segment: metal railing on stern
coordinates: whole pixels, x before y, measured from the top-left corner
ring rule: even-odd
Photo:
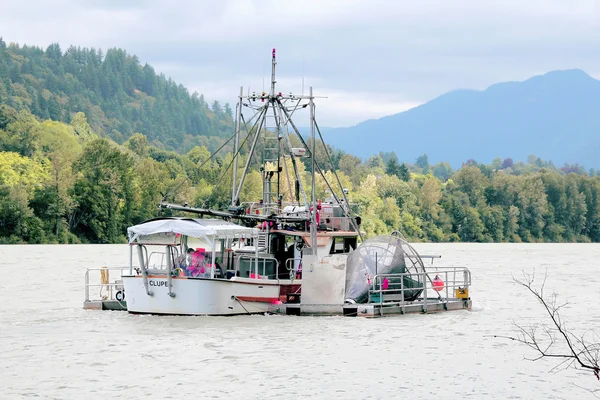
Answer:
[[[108,301],[106,300],[121,301],[124,299],[124,295],[122,299],[118,299],[118,293],[124,294],[124,291],[122,280],[123,271],[128,272],[130,268],[109,268],[104,267],[100,268],[87,268],[85,275],[85,302],[96,301]],[[90,288],[99,288],[98,297],[96,298],[90,298]],[[90,281],[90,272],[100,271],[97,277],[91,284]],[[118,279],[114,279],[111,283],[111,272],[115,272],[119,271]]]
[[[463,294],[467,293],[471,283],[471,274],[468,268],[462,267],[441,267],[433,268],[429,267],[427,272],[416,273],[377,274],[370,281],[368,296],[369,303],[388,304],[398,304],[404,309],[405,304],[421,301],[426,312],[428,303],[447,303],[451,300],[464,299]]]

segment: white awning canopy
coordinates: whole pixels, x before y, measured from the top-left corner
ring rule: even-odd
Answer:
[[[178,234],[196,238],[216,239],[237,238],[249,238],[258,236],[258,230],[254,228],[245,227],[226,221],[214,219],[203,219],[166,218],[153,220],[137,225],[128,228],[128,234],[130,244],[140,237],[158,234]]]

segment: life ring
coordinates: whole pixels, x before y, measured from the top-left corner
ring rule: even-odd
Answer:
[[[125,292],[123,291],[117,291],[115,295],[116,300],[120,302],[124,301],[125,297]]]

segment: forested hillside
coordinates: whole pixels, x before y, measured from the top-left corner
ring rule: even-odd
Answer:
[[[154,72],[149,65],[141,66],[136,57],[117,49],[108,50],[105,56],[99,51],[72,47],[64,52],[55,44],[45,49],[6,44],[0,39],[0,243],[113,243],[125,241],[126,227],[159,215],[157,204],[166,193],[170,200],[195,206],[218,208],[227,207],[231,193],[231,155],[228,147],[208,162],[211,152],[220,146],[232,132],[231,109],[215,102],[210,111],[201,95],[190,95],[184,87]],[[328,146],[333,166],[322,147],[317,147],[316,160],[330,179],[335,169],[363,219],[362,228],[368,236],[400,230],[410,239],[419,241],[520,242],[600,241],[600,179],[594,169],[588,174],[577,164],[556,169],[552,163],[531,155],[526,163],[498,158],[486,165],[469,160],[456,172],[447,161],[430,165],[426,154],[420,155],[412,165],[404,155],[403,162],[392,151],[373,156],[366,161]],[[258,201],[263,196],[257,156],[250,163],[250,171],[240,201]],[[318,199],[326,198],[326,185],[320,178],[316,186]],[[310,164],[299,166],[308,189]],[[283,181],[284,201],[291,201],[288,185]],[[240,174],[247,152],[247,145],[241,150]],[[299,140],[292,138],[294,148],[300,146]],[[263,143],[257,143],[258,154]]]
[[[158,215],[157,204],[165,192],[175,201],[208,207],[222,207],[227,205],[231,191],[231,156],[224,154],[201,166],[210,157],[206,147],[195,147],[183,154],[159,149],[149,144],[146,136],[137,133],[121,145],[95,134],[82,113],[75,113],[68,124],[50,120],[41,121],[27,111],[18,111],[6,105],[0,105],[0,243],[112,243],[125,241],[126,227]],[[421,156],[414,165],[401,164],[394,153],[383,153],[364,162],[354,156],[336,151],[333,162],[344,187],[350,189],[350,201],[358,204],[363,221],[362,229],[370,236],[400,229],[410,240],[492,242],[600,241],[600,178],[588,176],[576,166],[559,170],[532,155],[527,163],[513,163],[511,159],[495,160],[490,166],[469,162],[455,172],[447,162],[429,166],[426,154]],[[240,201],[258,201],[262,193],[260,172],[255,167],[247,179]],[[317,198],[324,199],[326,186],[320,179],[317,183]],[[328,170],[322,147],[317,158],[323,169]],[[300,162],[305,183],[310,182],[307,168]]]
[[[42,120],[49,119],[68,123],[76,112],[82,112],[86,115],[90,125],[97,133],[121,144],[135,133],[143,133],[154,146],[180,151],[187,151],[197,145],[204,145],[211,149],[216,148],[223,141],[222,137],[232,131],[232,112],[228,104],[221,106],[216,100],[209,108],[203,96],[196,93],[190,95],[186,88],[161,74],[157,75],[152,67],[147,64],[142,66],[136,56],[129,55],[122,49],[108,49],[105,54],[100,50],[70,46],[64,53],[58,44],[52,44],[46,50],[36,47],[13,44],[7,45],[0,37],[0,104],[5,104],[19,111],[26,110]]]

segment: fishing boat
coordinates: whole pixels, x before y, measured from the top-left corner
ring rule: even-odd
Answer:
[[[315,159],[317,136],[331,161],[315,118],[315,97],[311,86],[307,95],[284,94],[276,89],[276,52],[273,48],[270,92],[238,94],[235,134],[226,143],[233,141],[232,196],[227,211],[173,203],[165,196],[160,204],[161,208],[178,217],[159,217],[128,228],[130,254],[129,265],[116,282],[109,283],[108,271],[103,271],[101,285],[108,285],[110,295],[99,302],[89,299],[89,271],[86,275],[86,308],[125,308],[131,313],[179,315],[229,315],[275,313],[291,315],[325,315],[374,316],[471,308],[469,293],[471,274],[465,267],[444,268],[433,265],[434,256],[419,255],[399,232],[366,239],[360,228],[362,220],[348,198],[348,192],[336,178],[330,183],[323,172],[328,168],[334,171],[333,164],[320,166]],[[260,147],[262,151],[260,172],[262,179],[262,198],[254,202],[241,202],[240,197],[253,157]],[[305,140],[294,122],[295,114],[306,110],[309,114],[310,140]],[[317,199],[316,177],[326,182],[328,198]],[[309,197],[301,174],[301,163],[311,170]],[[241,148],[246,142],[248,149],[242,171],[238,178],[238,161]],[[431,259],[431,265],[425,266],[424,260]]]

